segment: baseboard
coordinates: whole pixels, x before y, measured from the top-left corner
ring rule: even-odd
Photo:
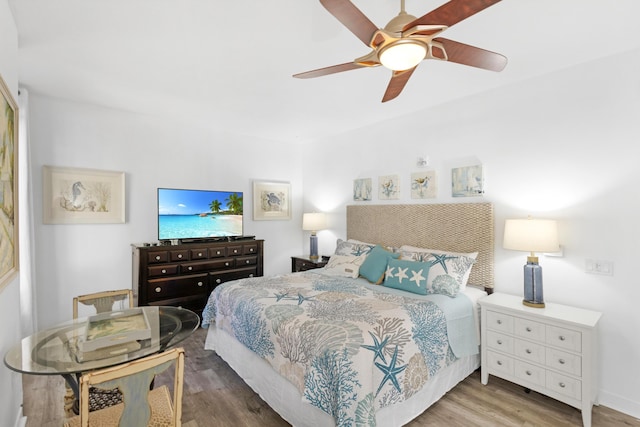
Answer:
[[[14,424],[15,427],[25,427],[26,425],[27,418],[23,415],[22,409],[22,405],[20,405],[20,408],[17,415],[16,420]]]
[[[640,402],[634,402],[624,397],[616,395],[611,393],[605,392],[601,390],[599,393],[599,403],[602,405],[615,410],[636,418],[640,421]]]

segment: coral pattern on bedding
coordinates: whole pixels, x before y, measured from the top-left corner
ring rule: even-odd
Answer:
[[[380,290],[349,279],[309,272],[253,278],[221,284],[213,291],[203,314],[203,325],[224,330],[272,365],[274,369],[296,386],[305,400],[334,417],[337,426],[376,426],[376,410],[409,398],[424,386],[432,376],[455,360],[448,338],[446,318],[440,307],[425,296]]]

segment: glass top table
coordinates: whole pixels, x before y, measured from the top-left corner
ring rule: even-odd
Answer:
[[[123,310],[119,310],[85,318],[79,318],[36,333],[23,339],[6,353],[4,360],[6,366],[15,371],[28,374],[53,375],[62,375],[69,381],[73,379],[71,375],[120,364],[162,351],[179,343],[193,333],[200,324],[198,314],[184,308],[163,306],[146,306]],[[135,334],[126,339],[127,326],[120,323],[116,325],[110,324],[112,336],[123,341],[114,344],[102,342],[98,347],[86,345],[90,337],[87,333],[93,330],[95,323],[88,323],[107,318],[120,319],[124,316],[138,316],[143,314],[146,324],[138,333],[143,332],[134,340]]]

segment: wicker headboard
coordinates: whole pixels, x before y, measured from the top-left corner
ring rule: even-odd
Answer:
[[[478,256],[470,274],[469,283],[492,289],[494,282],[494,228],[493,205],[489,203],[463,203],[459,204],[370,205],[347,205],[347,238],[389,246],[410,245],[425,248],[438,249],[457,252],[479,252]]]

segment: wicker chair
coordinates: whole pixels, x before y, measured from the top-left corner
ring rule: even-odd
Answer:
[[[73,298],[73,319],[78,319],[79,304],[94,307],[96,313],[101,313],[113,310],[116,303],[119,302],[124,306],[125,300],[127,300],[128,308],[134,308],[133,293],[131,289],[124,289],[120,290],[112,290],[82,295]],[[100,409],[120,403],[122,400],[122,394],[117,390],[109,390],[94,388],[90,394],[90,409],[91,411]],[[71,389],[67,384],[64,399],[65,412],[69,418],[75,415],[74,410],[75,396]]]
[[[180,348],[175,348],[170,350],[120,365],[84,374],[80,380],[80,414],[66,421],[64,427],[113,426],[129,426],[180,427],[181,423],[184,366],[184,350]],[[89,388],[99,384],[103,388],[117,388],[123,393],[123,403],[93,412],[89,412]],[[173,393],[164,385],[150,390],[150,386],[155,377],[169,368],[173,363],[175,367]]]

